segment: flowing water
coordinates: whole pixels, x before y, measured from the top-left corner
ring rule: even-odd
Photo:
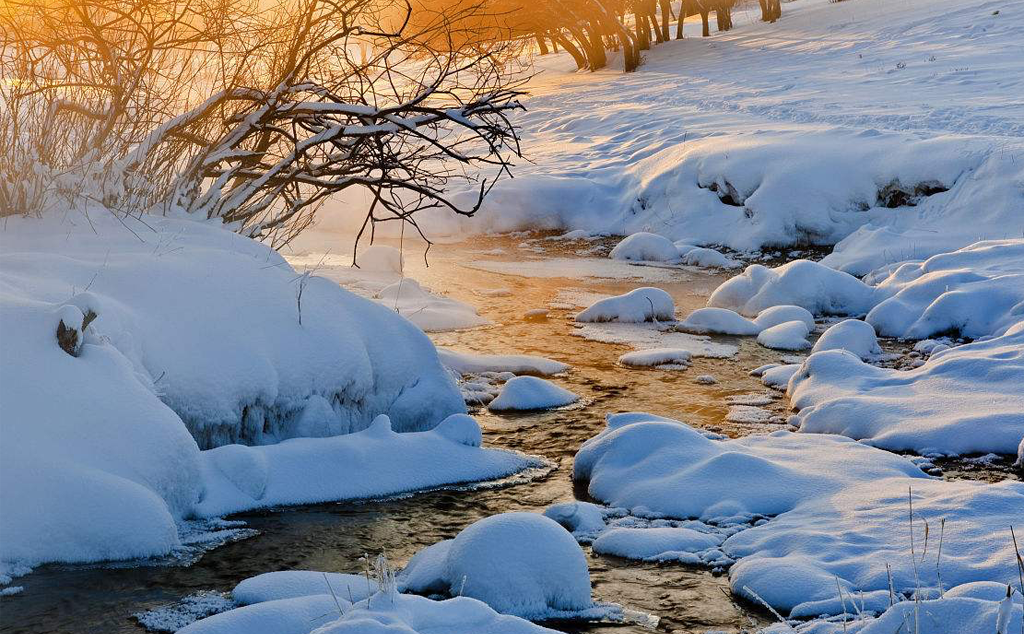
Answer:
[[[200,590],[228,591],[240,580],[263,572],[288,569],[359,572],[359,556],[385,551],[396,564],[403,564],[420,548],[453,536],[470,523],[489,515],[514,510],[541,511],[551,504],[586,497],[571,481],[572,459],[579,445],[602,430],[606,413],[640,411],[668,416],[732,436],[783,428],[784,424],[728,422],[726,397],[767,391],[748,371],[783,355],[759,347],[749,338],[715,337],[715,341],[737,345],[739,354],[727,359],[696,358],[687,370],[632,370],[615,364],[627,345],[595,342],[575,335],[573,302],[586,303],[596,295],[619,294],[640,286],[655,285],[671,293],[681,314],[704,305],[708,294],[727,276],[702,270],[619,266],[602,257],[607,245],[555,242],[534,238],[494,238],[433,249],[428,269],[417,256],[407,256],[407,272],[427,287],[472,304],[495,325],[479,329],[436,334],[432,337],[439,345],[480,352],[536,354],[568,362],[573,369],[552,380],[584,397],[584,405],[546,412],[500,415],[476,410],[487,444],[545,457],[558,468],[529,483],[489,489],[437,491],[394,500],[299,507],[234,516],[260,532],[256,537],[217,548],[189,566],[46,566],[14,582],[25,587],[22,594],[0,599],[2,632],[143,633],[132,614],[175,602]],[[656,616],[661,632],[739,631],[766,622],[764,613],[729,597],[727,578],[693,566],[645,564],[591,554],[587,549],[595,598]],[[650,632],[638,625],[551,624],[566,631]],[[473,268],[478,260],[513,262],[512,272],[544,271],[544,277],[501,274]],[[525,311],[550,307],[546,321],[525,320]],[[784,416],[785,400],[778,395],[767,409]],[[696,383],[698,375],[714,375],[716,384]],[[511,291],[507,296],[480,293],[498,288]],[[332,268],[326,265],[317,273],[331,278]],[[581,277],[581,270],[612,277]]]

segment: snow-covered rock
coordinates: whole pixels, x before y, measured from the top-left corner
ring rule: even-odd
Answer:
[[[596,608],[591,596],[589,572],[585,556],[574,538],[554,520],[536,513],[514,512],[487,517],[462,530],[454,539],[439,543],[420,551],[398,575],[398,582],[403,591],[422,593],[435,592],[478,599],[500,612],[535,619],[570,617]]]
[[[765,329],[791,321],[803,321],[807,326],[809,331],[815,327],[814,315],[804,308],[792,305],[779,305],[762,310],[753,321],[760,329]]]
[[[379,589],[378,584],[364,575],[304,570],[285,570],[265,573],[245,579],[237,584],[231,592],[232,600],[241,605],[250,605],[265,602],[310,596],[335,594],[346,600],[361,601],[377,593]]]
[[[751,590],[780,611],[807,616],[842,613],[837,584],[848,597],[866,593],[888,594],[890,572],[894,592],[910,595],[919,587],[924,592],[975,581],[1014,582],[1017,578],[1015,554],[1008,527],[1018,522],[1024,510],[1024,483],[1005,481],[998,484],[897,477],[869,481],[850,477],[849,484],[828,494],[808,497],[792,510],[762,525],[732,535],[722,548],[740,560],[730,571],[730,582],[735,593],[752,598]],[[930,557],[927,566],[912,561],[909,512],[911,493],[913,500],[915,553],[937,553],[940,523],[945,520],[941,560]],[[926,531],[928,536],[928,550],[924,552]]]
[[[668,239],[660,235],[646,232],[639,232],[628,236],[617,244],[610,253],[610,258],[621,260],[665,262],[679,260],[680,254],[675,245]]]
[[[676,527],[657,527],[653,528],[611,528],[602,533],[593,543],[593,549],[595,553],[649,561],[662,561],[671,560],[692,563],[701,563],[700,554],[719,547],[725,538],[721,535],[702,532],[688,528]]]
[[[678,366],[689,366],[693,355],[689,350],[674,348],[654,348],[635,351],[621,355],[618,360],[620,364],[633,367],[650,367],[667,365]]]
[[[679,324],[680,328],[688,332],[700,334],[754,335],[758,334],[762,328],[750,320],[729,309],[710,307],[705,307],[693,311]]]
[[[851,275],[808,260],[797,260],[776,268],[770,268],[757,264],[748,266],[744,273],[730,279],[717,288],[707,301],[709,306],[731,309],[741,314],[753,316],[770,307],[782,305],[797,305],[816,315],[864,315],[876,305],[878,291]]]
[[[426,290],[415,279],[403,278],[379,291],[375,297],[380,303],[403,316],[426,332],[435,332],[457,330],[487,325],[491,322],[478,314],[474,307],[454,299],[433,294]]]
[[[684,244],[677,242],[676,246],[678,250],[678,257],[681,264],[706,268],[734,269],[742,266],[741,262],[729,257],[718,251],[713,249]]]
[[[490,411],[533,410],[545,409],[567,405],[579,401],[579,396],[555,384],[540,378],[531,376],[516,376],[505,383],[497,397],[488,404]]]
[[[556,504],[549,507],[544,511],[544,515],[555,521],[569,531],[577,541],[591,540],[606,528],[605,517],[606,508],[589,502],[574,501],[566,503]]]
[[[809,349],[812,345],[806,338],[809,333],[807,325],[804,321],[789,321],[763,330],[757,335],[757,343],[768,348],[791,351]]]
[[[865,360],[878,357],[882,352],[881,348],[878,343],[874,328],[870,324],[860,320],[852,319],[847,319],[828,328],[814,344],[811,352],[818,352],[828,350],[845,350],[852,353]]]
[[[1016,451],[1024,429],[1024,327],[1017,332],[957,347],[932,356],[922,366],[906,371],[880,368],[863,363],[855,354],[834,350],[811,354],[792,378],[788,392],[802,432],[841,434],[887,449],[961,454],[974,452],[1012,454]]]
[[[569,369],[569,365],[558,361],[542,357],[529,355],[496,355],[472,353],[439,348],[438,355],[443,365],[460,374],[466,375],[487,372],[510,372],[516,374],[531,374],[547,376],[561,373]]]
[[[614,506],[625,507],[635,514],[708,520],[778,514],[792,509],[803,500],[835,492],[851,483],[896,476],[924,478],[925,474],[905,458],[839,437],[783,432],[724,441],[711,440],[683,423],[648,418],[645,422],[633,416],[614,428],[610,419],[608,428],[582,446],[574,460],[573,479],[587,482],[590,496]]]
[[[576,316],[576,322],[619,322],[640,323],[654,320],[663,321],[670,321],[674,319],[675,306],[672,297],[663,290],[651,287],[642,287],[619,296],[599,300]]]

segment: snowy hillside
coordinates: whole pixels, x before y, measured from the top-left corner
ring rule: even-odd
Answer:
[[[648,52],[640,72],[623,75],[616,69],[576,74],[567,55],[540,58],[542,73],[530,84],[533,95],[521,120],[532,163],[519,166],[515,179],[500,184],[475,219],[438,218],[426,227],[432,235],[542,228],[630,234],[646,230],[694,244],[722,245],[741,251],[773,246],[841,243],[827,263],[860,275],[886,263],[952,250],[982,239],[1020,237],[1024,228],[1024,106],[1019,63],[1024,32],[1024,6],[1001,1],[969,0],[952,4],[917,0],[894,3],[799,0],[786,4],[786,17],[777,24],[758,23],[755,9],[737,10],[735,30],[700,39],[698,23],[688,24],[686,39],[659,45]]]

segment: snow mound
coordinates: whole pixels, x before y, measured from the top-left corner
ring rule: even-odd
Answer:
[[[869,323],[854,319],[847,319],[828,328],[814,344],[811,352],[818,352],[828,350],[845,350],[865,360],[875,358],[883,353],[878,343],[874,328]]]
[[[450,413],[466,411],[456,388],[440,364],[431,341],[407,321],[321,277],[299,275],[277,253],[256,242],[209,224],[167,217],[120,221],[104,210],[79,223],[78,217],[10,218],[0,236],[0,283],[5,303],[37,303],[40,310],[53,311],[66,304],[97,313],[86,338],[126,362],[139,384],[153,392],[182,419],[202,449],[229,443],[268,444],[299,435],[298,425],[305,409],[329,403],[335,434],[365,429],[377,414],[388,413],[401,431],[428,429]],[[3,324],[11,339],[19,338],[20,325]],[[145,421],[146,413],[127,417]],[[92,398],[107,392],[98,386]],[[35,349],[23,358],[39,356]]]
[[[492,411],[531,410],[547,409],[571,404],[579,400],[579,396],[546,380],[537,377],[527,376],[517,376],[507,381],[496,398],[489,403],[488,409]]]
[[[432,294],[426,290],[416,281],[409,278],[404,278],[378,291],[375,298],[384,306],[392,309],[426,332],[439,332],[472,328],[490,324],[489,320],[480,316],[474,308],[468,304],[453,299]]]
[[[682,264],[704,268],[710,268],[733,269],[742,267],[742,262],[731,258],[714,249],[685,244],[678,242],[675,244],[679,253],[679,262]]]
[[[360,268],[366,271],[392,273],[402,276],[404,265],[404,259],[401,250],[391,246],[383,245],[370,245],[358,257],[357,262]]]
[[[925,474],[907,459],[839,437],[776,432],[766,436],[753,436],[732,440],[711,440],[683,423],[631,417],[626,424],[610,427],[584,444],[575,456],[573,480],[588,482],[588,493],[600,501],[629,509],[633,514],[679,518],[697,518],[707,521],[779,514],[792,509],[804,499],[832,493],[854,482],[897,476],[924,478]]]
[[[722,308],[713,307],[699,308],[691,313],[678,325],[681,329],[691,333],[704,334],[708,333],[734,335],[755,335],[762,331],[760,327],[752,321],[743,317],[734,311]]]
[[[455,414],[447,418],[432,430],[424,432],[395,433],[386,415],[379,416],[371,427],[357,433],[327,438],[296,438],[273,445],[253,447],[230,445],[203,452],[200,457],[206,493],[192,510],[201,517],[212,517],[253,509],[289,505],[386,497],[444,485],[500,478],[542,464],[539,460],[509,451],[480,448],[481,432],[475,420],[465,414]]]
[[[619,242],[609,254],[609,258],[621,260],[663,262],[679,260],[680,254],[675,245],[668,239],[660,235],[644,232],[639,232],[631,235]]]
[[[1001,334],[1024,317],[1024,239],[979,242],[954,252],[936,255],[922,262],[909,262],[901,265],[877,282],[877,289],[887,297],[869,312],[866,319],[880,335],[916,339],[954,332],[969,338]],[[872,282],[873,274],[867,277]]]
[[[574,538],[554,520],[536,513],[514,512],[487,517],[462,530],[454,539],[431,546],[416,555],[398,577],[399,585],[410,592],[445,592],[449,594],[478,599],[500,612],[532,619],[540,619],[571,615],[593,609],[589,573],[586,557]]]
[[[620,364],[633,367],[646,367],[670,365],[675,366],[688,366],[693,356],[691,351],[677,348],[655,348],[635,351],[621,355],[618,360]]]
[[[288,570],[265,573],[248,578],[237,584],[231,593],[233,600],[242,605],[248,605],[271,601],[309,596],[336,594],[340,598],[362,601],[379,591],[377,584],[363,575],[301,570]]]
[[[577,541],[591,541],[606,527],[605,518],[608,509],[592,503],[575,501],[566,503],[556,504],[549,507],[544,511],[544,515],[553,520],[570,532]]]
[[[1015,556],[1008,526],[1018,522],[1024,509],[1024,483],[1005,481],[998,484],[895,477],[875,480],[850,479],[853,484],[827,494],[807,498],[794,509],[762,525],[737,533],[726,540],[722,549],[741,560],[730,570],[730,581],[735,593],[752,598],[748,588],[779,610],[810,616],[841,613],[837,582],[848,597],[864,592],[888,593],[889,584],[888,564],[895,592],[910,596],[920,583],[921,591],[937,592],[940,585],[951,586],[977,581],[1015,582],[1017,575]],[[941,565],[915,566],[910,556],[909,496],[912,491],[916,549],[924,549],[926,521],[929,527],[929,554],[937,547],[937,527],[945,520]],[[816,604],[810,612],[801,605],[825,600],[831,604]]]
[[[517,374],[532,374],[546,376],[562,373],[570,368],[568,364],[538,356],[524,355],[494,355],[455,351],[447,349],[438,348],[438,356],[444,366],[462,375],[479,374],[485,372],[511,372]]]
[[[680,527],[657,527],[653,528],[612,528],[602,533],[593,543],[594,553],[648,561],[664,561],[671,560],[697,564],[701,562],[701,554],[719,547],[724,540],[723,536]]]
[[[863,363],[856,355],[837,350],[813,353],[792,377],[788,392],[802,432],[842,434],[886,449],[948,454],[989,453],[1014,454],[1024,432],[1024,329],[1018,332],[957,347],[934,355],[919,367],[906,371],[880,368]]]
[[[378,594],[352,605],[343,596],[343,589],[334,596],[329,593],[266,601],[241,607],[200,620],[180,630],[180,634],[309,634],[314,631],[318,634],[432,634],[436,632],[452,634],[556,634],[552,631],[520,618],[499,614],[482,602],[464,597],[439,602],[418,596]]]
[[[793,305],[801,307],[816,315],[864,315],[876,305],[877,290],[868,286],[852,275],[832,269],[819,263],[807,260],[796,260],[777,268],[770,268],[757,264],[748,266],[744,272],[720,285],[709,298],[708,305],[733,310],[741,314],[753,316],[770,307],[782,305]]]
[[[760,332],[757,337],[757,343],[767,348],[790,351],[807,349],[812,346],[806,338],[809,333],[807,325],[804,321],[789,321],[766,329]]]
[[[576,322],[619,322],[640,323],[650,321],[670,321],[674,319],[675,306],[672,297],[666,292],[660,289],[651,287],[642,287],[622,295],[600,300],[596,302],[576,316]]]
[[[791,321],[803,321],[807,326],[809,331],[814,329],[815,326],[814,315],[804,308],[792,305],[778,305],[762,310],[753,321],[760,329],[765,329]]]

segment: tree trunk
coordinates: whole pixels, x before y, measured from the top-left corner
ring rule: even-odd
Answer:
[[[540,56],[549,55],[549,50],[543,36],[538,33],[535,37],[537,43],[540,51]]]
[[[661,13],[661,23],[662,41],[668,41],[671,39],[670,34],[669,23],[671,16],[671,5],[670,0],[659,0],[659,2]]]
[[[587,59],[579,49],[567,38],[563,34],[559,33],[553,37],[553,41],[559,42],[566,51],[570,53],[577,65],[579,71],[588,67]]]
[[[702,37],[710,37],[709,16],[709,11],[701,7],[700,11],[702,22]]]

